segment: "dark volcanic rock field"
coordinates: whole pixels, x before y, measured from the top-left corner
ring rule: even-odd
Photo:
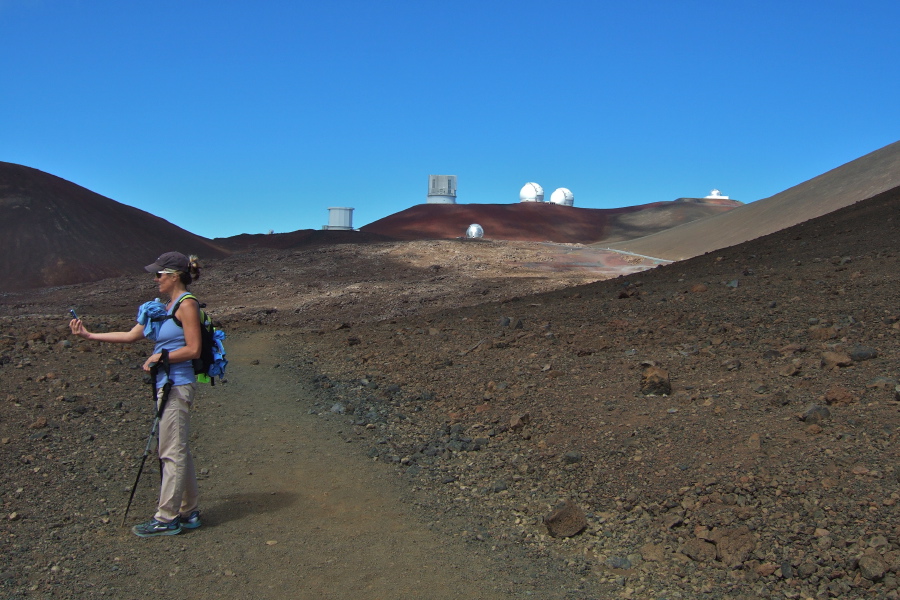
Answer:
[[[415,484],[430,489],[426,504],[436,513],[456,509],[476,515],[470,536],[486,545],[523,544],[566,555],[574,576],[594,575],[623,597],[897,597],[900,531],[897,439],[900,407],[897,384],[900,285],[897,280],[897,193],[763,239],[635,276],[475,307],[306,335],[291,341],[298,364],[311,356],[325,397],[317,410],[369,439],[371,457],[395,463]],[[542,522],[554,506],[569,500],[587,513],[585,532],[570,538],[551,538]],[[654,377],[671,386],[671,392],[652,387]]]
[[[553,261],[539,246],[442,242],[337,247],[302,251],[255,251],[223,259],[195,289],[236,336],[262,329],[276,332],[282,362],[258,367],[286,369],[318,390],[315,400],[302,406],[376,462],[388,462],[407,482],[423,514],[438,522],[453,514],[469,524],[455,534],[498,557],[522,551],[558,563],[561,574],[572,582],[567,597],[682,598],[897,598],[900,573],[900,472],[898,468],[900,292],[897,251],[900,193],[892,192],[753,242],[623,278],[592,283],[591,275],[519,268]],[[53,501],[70,507],[118,504],[122,477],[131,472],[134,433],[124,433],[138,417],[119,406],[113,418],[94,409],[97,404],[117,406],[143,350],[95,347],[90,350],[47,319],[76,300],[95,322],[124,327],[149,288],[137,277],[2,297],[0,353],[0,458],[3,462],[3,555],[13,557],[1,577],[10,590],[23,591],[28,535],[40,530],[36,505],[50,523],[70,526],[53,512]],[[67,480],[78,476],[94,481],[94,497],[66,498]],[[544,520],[565,501],[569,511],[556,538]],[[79,560],[90,562],[91,533],[87,530]],[[116,510],[90,517],[93,523],[117,520]],[[49,569],[27,580],[37,586],[54,576]],[[54,482],[24,490],[23,479]],[[331,263],[339,255],[353,261]]]

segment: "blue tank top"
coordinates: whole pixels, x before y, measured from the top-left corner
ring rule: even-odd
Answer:
[[[171,317],[162,322],[154,349],[154,353],[158,353],[165,349],[172,352],[186,345],[183,328],[177,325]],[[193,368],[192,362],[189,360],[170,364],[170,375],[173,385],[183,385],[195,382],[196,378]],[[157,389],[163,387],[168,380],[164,371],[161,367],[158,373],[156,385]],[[172,309],[168,309],[167,315],[172,315]],[[186,309],[190,307],[191,303],[182,306]],[[173,309],[177,303],[177,301],[172,304]]]

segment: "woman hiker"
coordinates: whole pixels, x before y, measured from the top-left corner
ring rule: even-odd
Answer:
[[[143,371],[150,372],[151,364],[160,362],[163,350],[168,350],[169,369],[168,374],[159,368],[156,383],[157,407],[162,399],[163,388],[170,377],[173,384],[159,424],[159,444],[158,453],[162,466],[162,478],[157,511],[151,520],[133,527],[132,532],[141,537],[178,534],[183,529],[198,528],[201,523],[198,507],[198,487],[192,455],[189,446],[189,434],[190,410],[196,389],[196,380],[191,360],[199,357],[201,352],[201,328],[199,303],[191,297],[179,303],[179,299],[188,293],[187,286],[200,277],[199,265],[195,256],[188,257],[178,252],[166,252],[144,270],[154,273],[160,294],[169,299],[166,309],[167,318],[159,326],[153,353],[143,364]],[[132,343],[145,338],[145,326],[139,323],[128,332],[90,333],[79,318],[70,321],[71,332],[89,340],[117,343]]]

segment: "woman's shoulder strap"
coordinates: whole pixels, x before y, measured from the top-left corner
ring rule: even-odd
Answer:
[[[175,316],[182,302],[187,299],[192,299],[196,301],[199,307],[203,306],[195,296],[189,292],[180,296],[173,306],[171,313],[169,316],[175,323],[179,327],[183,327],[181,321]]]

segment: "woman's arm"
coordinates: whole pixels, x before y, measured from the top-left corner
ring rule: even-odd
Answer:
[[[169,352],[169,363],[175,363],[189,361],[200,357],[202,344],[199,305],[196,300],[186,299],[181,303],[175,315],[181,323],[184,332],[185,346]],[[161,355],[157,353],[150,356],[144,364],[144,370],[149,372],[151,363],[159,362]]]
[[[92,333],[87,330],[80,319],[73,319],[69,322],[72,333],[88,340],[116,343],[131,343],[144,339],[144,326],[137,324],[129,331],[119,332]]]

